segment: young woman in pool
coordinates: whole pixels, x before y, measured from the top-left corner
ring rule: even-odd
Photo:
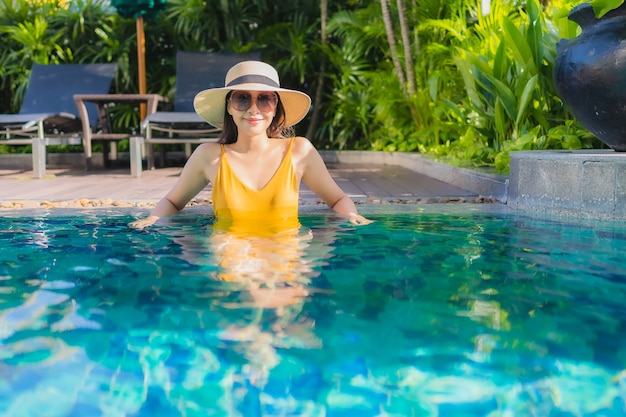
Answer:
[[[242,222],[267,232],[275,226],[279,231],[290,225],[298,226],[299,185],[301,180],[339,215],[344,216],[354,225],[364,225],[372,222],[359,214],[354,203],[340,188],[331,176],[318,152],[306,138],[293,136],[293,126],[305,117],[310,107],[310,97],[303,92],[280,88],[278,74],[272,66],[258,61],[246,61],[233,66],[226,75],[225,87],[205,90],[197,94],[194,101],[196,112],[211,125],[223,129],[218,143],[206,143],[198,146],[187,162],[176,184],[156,206],[147,218],[134,221],[131,226],[141,228],[154,224],[159,218],[179,212],[195,196],[211,182],[213,206],[218,225],[230,230]]]

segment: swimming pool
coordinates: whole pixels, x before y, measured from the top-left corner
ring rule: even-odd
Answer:
[[[324,213],[303,213],[301,230],[252,237],[212,229],[212,217],[192,212],[148,231],[134,231],[126,227],[140,212],[97,210],[74,213],[31,211],[0,213],[0,415],[5,416],[442,416],[624,416],[626,344],[626,225],[616,222],[583,221],[520,215],[489,205],[435,205],[395,206],[367,213],[376,223],[356,228]]]

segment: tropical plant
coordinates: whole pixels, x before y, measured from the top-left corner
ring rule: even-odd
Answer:
[[[611,11],[617,8],[623,4],[625,0],[591,0],[589,3],[591,4],[597,17],[600,18],[602,17]]]
[[[0,40],[4,44],[0,54],[0,64],[2,79],[0,86],[3,96],[10,96],[10,100],[5,100],[0,106],[0,110],[6,113],[16,112],[21,102],[28,80],[32,63],[51,64],[81,62],[97,62],[100,58],[96,53],[107,49],[98,34],[100,27],[111,23],[105,7],[105,0],[90,0],[74,2],[68,5],[61,1],[50,1],[33,4],[24,0],[5,1],[0,4]]]
[[[459,47],[455,60],[464,80],[470,104],[478,116],[476,129],[493,150],[497,168],[505,171],[508,166],[508,154],[511,150],[559,148],[574,149],[591,146],[591,141],[577,140],[550,140],[558,130],[552,130],[565,122],[566,112],[561,101],[556,95],[552,79],[553,65],[556,53],[555,46],[558,40],[558,34],[546,21],[546,17],[537,1],[529,0],[524,7],[497,14],[491,14],[489,18],[480,15],[475,29],[482,39],[498,39],[497,48],[473,51]],[[508,5],[504,2],[494,2],[495,6],[507,9]]]
[[[323,52],[328,46],[328,38],[326,29],[328,22],[328,0],[320,0],[320,25],[319,44],[322,54],[317,73],[315,92],[313,96],[312,110],[309,125],[306,132],[306,137],[313,138],[317,129],[321,113],[321,106],[325,84],[325,76],[327,65],[327,60]]]
[[[324,51],[328,60],[327,82],[328,88],[326,93],[324,119],[314,139],[321,147],[342,149],[349,148],[367,148],[370,141],[373,124],[373,107],[376,102],[371,95],[375,92],[372,87],[370,77],[374,79],[381,66],[389,66],[384,62],[385,38],[385,30],[378,17],[380,13],[377,5],[373,4],[366,8],[353,11],[345,10],[336,12],[328,22],[329,42]],[[396,93],[403,95],[396,81],[390,100],[394,98]]]

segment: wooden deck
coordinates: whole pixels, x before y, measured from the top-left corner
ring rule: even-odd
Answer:
[[[86,172],[81,170],[48,170],[48,175],[42,179],[34,179],[31,171],[5,170],[0,169],[0,208],[12,208],[45,206],[100,205],[126,206],[131,205],[152,205],[166,194],[178,179],[181,168],[164,168],[146,171],[139,178],[131,177],[128,170],[103,169]],[[401,167],[384,165],[328,164],[329,170],[337,182],[355,201],[376,202],[386,200],[426,200],[430,202],[464,201],[479,198],[476,194]],[[303,185],[301,191],[302,204],[319,202],[318,197]],[[209,184],[195,199],[209,201],[211,188]]]

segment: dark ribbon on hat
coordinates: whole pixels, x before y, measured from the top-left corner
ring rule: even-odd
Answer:
[[[279,88],[279,84],[272,79],[266,76],[251,74],[253,75],[244,75],[234,79],[229,82],[226,87],[242,84],[249,83],[258,83],[265,84],[269,86]]]

